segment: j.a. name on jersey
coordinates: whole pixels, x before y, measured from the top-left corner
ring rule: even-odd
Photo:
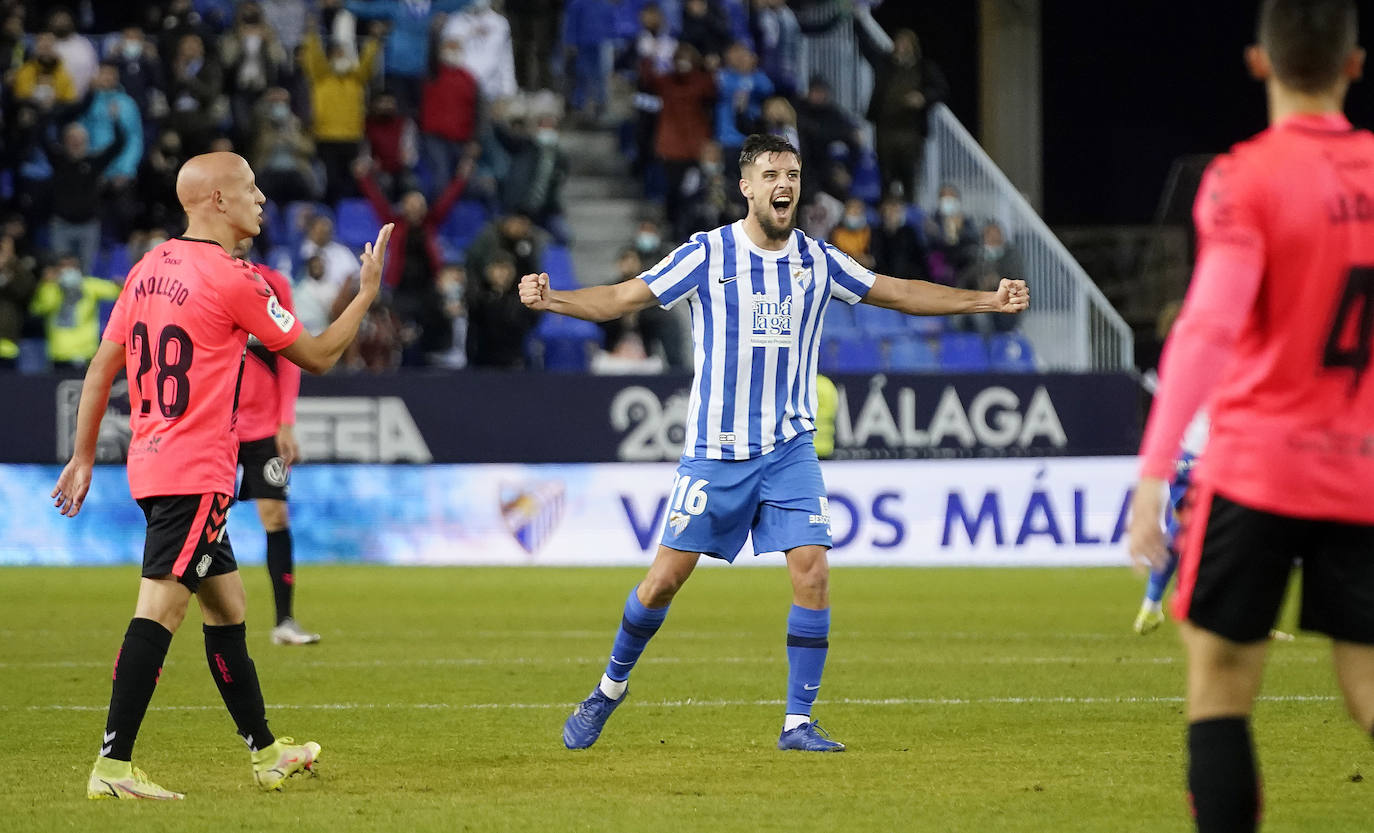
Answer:
[[[1339,225],[1347,223],[1365,223],[1374,222],[1374,199],[1361,191],[1341,193],[1327,204],[1329,221],[1334,225]]]

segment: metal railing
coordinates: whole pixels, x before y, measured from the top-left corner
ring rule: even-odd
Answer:
[[[830,83],[833,101],[851,113],[864,114],[873,85],[873,71],[859,51],[854,30],[855,22],[852,11],[852,0],[831,0],[824,2],[794,5],[794,10],[803,32],[800,57],[802,84],[815,75],[820,75]]]
[[[935,207],[939,186],[949,182],[959,188],[964,214],[981,221],[995,220],[1001,225],[1024,270],[1023,276],[1031,287],[1032,305],[1023,318],[1021,330],[1032,343],[1041,370],[1126,370],[1134,367],[1132,329],[1038,214],[947,107],[939,103],[929,110],[929,135],[920,192],[920,205]]]

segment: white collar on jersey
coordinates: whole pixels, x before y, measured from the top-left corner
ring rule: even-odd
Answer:
[[[789,234],[787,246],[780,250],[767,250],[756,245],[749,236],[743,226],[744,220],[737,220],[729,227],[734,234],[737,243],[741,243],[750,251],[766,260],[780,260],[797,254],[797,233],[795,229]]]

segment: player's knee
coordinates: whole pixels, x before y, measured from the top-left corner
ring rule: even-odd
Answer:
[[[258,511],[260,519],[266,532],[277,532],[287,528],[289,524],[289,517],[287,505],[284,501],[272,500],[258,500]]]
[[[640,602],[650,608],[660,608],[669,605],[686,579],[672,574],[652,572],[641,581],[637,593]]]

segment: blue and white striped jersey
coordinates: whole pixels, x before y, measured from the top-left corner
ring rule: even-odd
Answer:
[[[772,451],[778,444],[813,429],[817,404],[815,382],[823,317],[832,296],[852,305],[858,303],[873,285],[875,275],[835,248],[795,230],[786,248],[776,252],[754,246],[740,222],[697,234],[641,276],[666,309],[686,298],[690,306],[694,347],[694,379],[687,417],[683,457],[740,461]]]

